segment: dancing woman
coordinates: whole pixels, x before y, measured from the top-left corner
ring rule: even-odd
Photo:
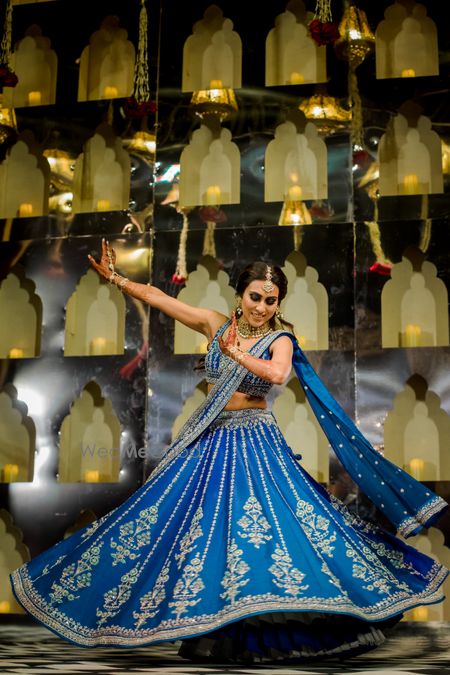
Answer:
[[[206,336],[211,346],[204,360],[209,395],[189,419],[144,484],[123,503],[93,523],[62,540],[12,573],[11,580],[17,599],[29,613],[63,638],[86,647],[103,646],[134,647],[181,640],[180,656],[246,662],[279,658],[309,659],[353,655],[381,644],[385,631],[400,620],[404,610],[444,600],[441,587],[449,571],[387,531],[354,516],[307,473],[293,455],[267,405],[266,397],[273,384],[284,384],[293,367],[308,400],[331,445],[347,472],[404,538],[432,524],[447,506],[446,502],[377,452],[335,401],[308,362],[293,334],[282,325],[278,307],[287,293],[287,279],[280,268],[256,261],[239,276],[236,289],[238,304],[230,319],[217,311],[189,306],[151,286],[131,282],[114,271],[115,253],[104,241],[100,262],[88,256],[95,271],[122,290]]]

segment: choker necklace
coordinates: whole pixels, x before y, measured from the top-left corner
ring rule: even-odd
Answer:
[[[264,336],[273,331],[268,322],[266,322],[261,326],[259,327],[253,327],[241,316],[237,321],[237,332],[240,337],[244,339],[249,338],[259,338]]]

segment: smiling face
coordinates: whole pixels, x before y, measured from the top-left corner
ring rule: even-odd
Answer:
[[[263,286],[266,280],[254,280],[247,285],[241,299],[242,310],[244,319],[253,327],[259,327],[269,320],[274,316],[278,306],[279,289],[275,284],[273,290],[268,293],[264,291]]]

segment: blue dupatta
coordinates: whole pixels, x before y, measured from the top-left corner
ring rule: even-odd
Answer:
[[[286,335],[291,339],[294,347],[292,364],[307,399],[334,452],[352,479],[396,528],[398,533],[405,537],[414,535],[437,520],[448,507],[448,503],[386,458],[371,445],[327,389],[309,362],[292,333],[280,330],[268,334],[259,340],[249,349],[249,353],[259,358],[278,336]],[[224,357],[226,362],[220,376],[204,401],[188,420],[151,474],[149,480],[159,473],[178,453],[197,439],[219,415],[248,372],[245,366],[228,357]]]

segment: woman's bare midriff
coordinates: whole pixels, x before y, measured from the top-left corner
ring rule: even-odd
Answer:
[[[250,395],[240,392],[235,392],[225,406],[223,410],[237,410],[253,408],[266,409],[268,404],[264,398],[254,397]],[[208,383],[208,392],[210,391],[213,385]]]

